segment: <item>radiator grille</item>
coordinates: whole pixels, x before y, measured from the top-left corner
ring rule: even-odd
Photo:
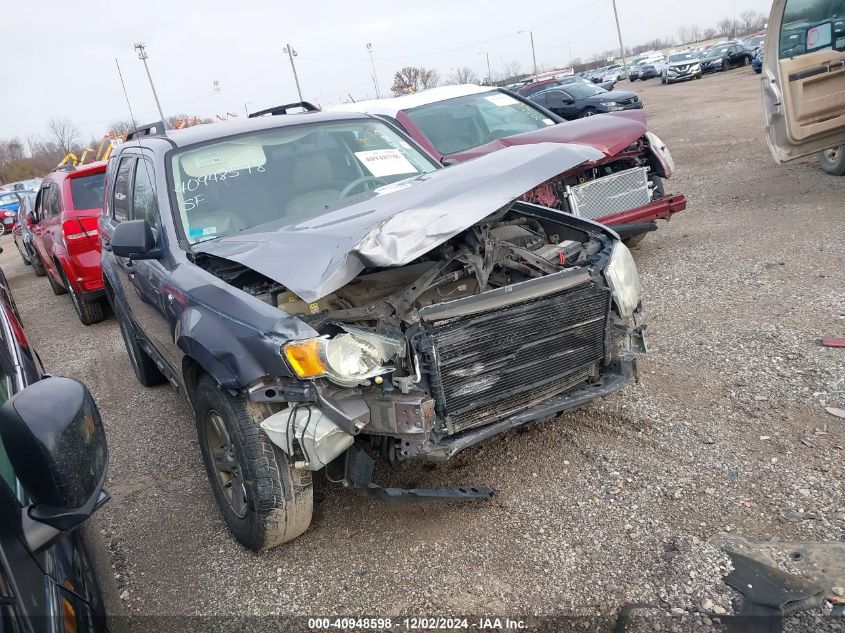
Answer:
[[[451,434],[493,422],[559,393],[586,379],[590,369],[603,358],[609,297],[608,289],[591,287],[571,290],[491,312],[453,319],[432,325],[429,332],[430,353],[426,355],[431,375],[432,390],[440,416],[446,419],[447,431]]]
[[[643,167],[630,169],[604,176],[580,185],[568,188],[571,210],[573,214],[591,219],[596,219],[648,204],[651,200],[647,176],[647,169]]]

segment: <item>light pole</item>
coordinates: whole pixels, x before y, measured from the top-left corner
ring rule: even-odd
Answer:
[[[623,69],[627,74],[627,65],[623,41],[622,42],[621,30],[618,15],[616,4],[616,0],[612,0],[613,2],[613,7],[616,24],[621,56]]]
[[[289,55],[289,57],[294,77],[300,102],[304,101],[303,100],[301,90],[296,70],[294,61],[294,57],[297,56],[297,52],[288,43],[282,50]]]
[[[736,3],[734,2],[732,3],[733,13],[733,39],[736,39],[737,35],[736,18]]]
[[[569,49],[569,53],[570,65],[573,59],[572,50],[572,41],[570,40],[568,41]]]
[[[380,91],[379,91],[377,75],[374,63],[373,52],[373,48],[371,43],[367,43],[366,48],[368,52],[370,58],[372,71],[372,77],[375,89],[377,99],[380,98]]]
[[[138,54],[139,59],[143,62],[150,84],[157,107],[163,124],[166,129],[167,126],[166,121],[154,86],[148,66],[147,61],[148,56],[145,49],[145,45],[142,43],[135,43],[134,48]]]
[[[520,34],[528,32],[530,36],[531,48],[532,52],[533,70],[533,75],[536,76],[537,74],[537,66],[535,50],[533,36],[533,31],[529,30],[530,31],[519,31],[516,33]]]
[[[489,52],[479,52],[478,55],[485,55],[488,71],[488,76],[487,78],[490,86],[493,82],[492,73],[490,63]]]

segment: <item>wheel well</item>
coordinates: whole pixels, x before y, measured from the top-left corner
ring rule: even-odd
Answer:
[[[194,403],[194,397],[199,380],[207,372],[193,359],[188,356],[184,356],[182,360],[182,368],[183,384],[189,400],[193,406]]]

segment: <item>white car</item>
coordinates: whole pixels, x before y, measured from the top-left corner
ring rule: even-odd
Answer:
[[[774,0],[769,19],[767,38],[765,42],[761,78],[768,147],[775,160],[782,163],[817,153],[822,166],[827,172],[836,175],[845,175],[845,100],[842,95],[845,78],[845,10],[842,3],[814,0],[812,18],[808,19],[808,0]]]

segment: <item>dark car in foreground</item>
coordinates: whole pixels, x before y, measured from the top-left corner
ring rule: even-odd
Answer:
[[[714,46],[708,50],[700,60],[702,71],[706,73],[721,71],[725,71],[732,67],[749,65],[753,57],[753,53],[746,50],[741,44],[735,43],[728,43]]]
[[[382,488],[371,481],[375,456],[396,467],[408,460],[441,460],[514,427],[546,418],[622,388],[634,373],[636,352],[643,349],[638,319],[639,281],[633,258],[614,232],[599,224],[517,199],[564,169],[601,161],[602,152],[582,144],[541,144],[513,147],[444,169],[409,138],[379,118],[359,113],[317,113],[262,117],[164,132],[160,123],[138,132],[110,158],[101,224],[104,276],[135,375],[144,386],[168,381],[180,387],[193,407],[202,455],[215,498],[228,527],[241,543],[256,550],[294,539],[308,527],[312,513],[312,473],[326,468],[328,477],[363,495],[384,499],[485,499],[492,491],[480,486],[419,489]]]
[[[103,633],[112,629],[107,618],[120,612],[109,559],[98,529],[93,526],[89,517],[110,498],[103,489],[107,464],[107,450],[104,428],[92,396],[84,385],[68,378],[44,377],[27,341],[4,274],[0,270],[0,517],[0,630],[12,632],[77,633]]]
[[[662,84],[668,84],[693,79],[701,79],[702,75],[702,70],[699,58],[692,51],[685,51],[668,55],[666,66],[664,66],[662,76]]]
[[[607,91],[595,85],[591,86],[586,84],[571,84],[569,85],[548,89],[532,95],[530,99],[565,119],[572,119],[588,117],[603,113],[637,109],[642,109],[643,104],[636,93],[625,91]]]
[[[379,116],[399,127],[444,165],[453,165],[513,146],[549,143],[578,144],[594,148],[604,155],[595,163],[564,168],[554,177],[522,195],[525,200],[585,217],[611,226],[618,233],[632,242],[641,240],[646,233],[657,228],[656,222],[686,208],[686,198],[680,194],[666,194],[663,180],[671,176],[674,164],[666,144],[647,129],[644,113],[641,109],[613,112],[601,117],[588,117],[569,121],[531,100],[504,90],[467,84],[440,87],[398,97],[330,106],[331,111],[362,112]]]

